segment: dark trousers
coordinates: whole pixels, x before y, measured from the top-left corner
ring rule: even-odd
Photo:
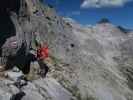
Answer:
[[[35,57],[33,55],[29,54],[28,55],[24,55],[14,56],[9,56],[6,63],[6,69],[8,69],[6,70],[11,69],[15,66],[19,68],[24,74],[28,74],[30,71],[30,64],[33,60],[33,58],[35,62]]]
[[[41,71],[40,70],[40,75],[43,77],[45,77],[48,72],[49,68],[48,69],[47,63],[46,65],[44,61],[40,59],[39,60],[35,57],[36,56],[30,53],[26,55],[22,55],[17,57],[9,57],[6,65],[7,69],[14,68],[12,67],[17,66],[24,74],[28,74],[30,71],[30,66],[31,62],[38,61],[38,63],[40,67]]]

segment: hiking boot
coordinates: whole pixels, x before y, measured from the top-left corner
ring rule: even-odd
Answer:
[[[40,73],[39,73],[42,78],[45,78],[46,77],[46,73],[45,70],[41,70]]]
[[[42,69],[40,69],[39,75],[43,78],[45,78],[49,70],[49,69],[46,65],[44,70],[44,68]]]

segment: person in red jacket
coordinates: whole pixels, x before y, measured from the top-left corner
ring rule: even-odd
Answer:
[[[40,73],[42,77],[45,77],[48,72],[49,69],[46,63],[46,59],[48,59],[49,55],[49,50],[47,44],[46,43],[44,44],[39,44],[37,47],[37,59],[41,69],[41,72]]]

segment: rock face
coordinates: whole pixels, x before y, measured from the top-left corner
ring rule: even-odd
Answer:
[[[51,55],[53,62],[50,66],[50,71],[46,79],[40,79],[30,82],[22,87],[20,88],[13,84],[15,83],[17,74],[15,74],[15,80],[11,80],[7,78],[1,79],[0,84],[0,100],[9,100],[17,94],[20,98],[16,99],[25,100],[133,100],[133,69],[132,65],[133,59],[133,32],[123,30],[123,28],[112,25],[107,19],[99,23],[94,26],[83,26],[77,23],[69,18],[64,18],[57,15],[54,9],[42,4],[40,0],[3,0],[4,2],[1,1],[0,6],[0,21],[3,23],[0,23],[0,48],[1,64],[6,64],[9,59],[6,58],[9,56],[13,56],[15,61],[18,65],[22,66],[25,61],[25,57],[29,51],[30,48],[36,48],[34,42],[35,32],[38,32],[37,36],[38,40],[49,45]],[[9,1],[11,1],[10,5],[7,5]],[[13,75],[8,72],[11,77]],[[20,95],[24,93],[24,95]]]

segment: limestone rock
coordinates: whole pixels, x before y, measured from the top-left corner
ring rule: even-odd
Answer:
[[[35,34],[37,31],[38,40],[43,43],[47,43],[49,46],[51,56],[53,63],[49,66],[51,66],[47,78],[43,79],[37,78],[39,79],[29,82],[25,87],[17,88],[27,94],[21,100],[63,100],[133,100],[133,66],[133,47],[132,43],[133,31],[126,31],[126,34],[121,28],[114,25],[105,20],[93,26],[87,26],[81,25],[75,21],[69,18],[64,18],[57,15],[55,9],[51,8],[45,4],[43,4],[38,0],[20,0],[20,2],[16,2],[19,0],[14,0],[10,6],[6,5],[6,1],[4,4],[0,3],[0,8],[6,8],[11,9],[10,14],[4,9],[5,11],[0,11],[0,13],[4,16],[0,16],[0,21],[3,23],[9,23],[7,24],[0,24],[0,32],[3,34],[0,34],[0,56],[3,56],[1,62],[2,63],[6,63],[8,59],[6,58],[9,56],[15,57],[15,62],[19,62],[18,65],[22,67],[25,61],[25,57],[31,48],[37,49],[34,43]],[[9,87],[9,84],[14,83],[16,79],[20,74],[17,71],[14,75],[14,72],[8,72],[12,79],[5,82],[5,80],[0,81],[0,98],[5,98],[5,100],[8,100],[10,96],[14,95],[14,92],[11,92],[10,91],[12,87]],[[13,47],[11,48],[9,44],[13,42]],[[35,64],[35,65],[37,69],[38,64]],[[31,66],[35,66],[32,63]],[[13,89],[15,92],[17,89]]]

